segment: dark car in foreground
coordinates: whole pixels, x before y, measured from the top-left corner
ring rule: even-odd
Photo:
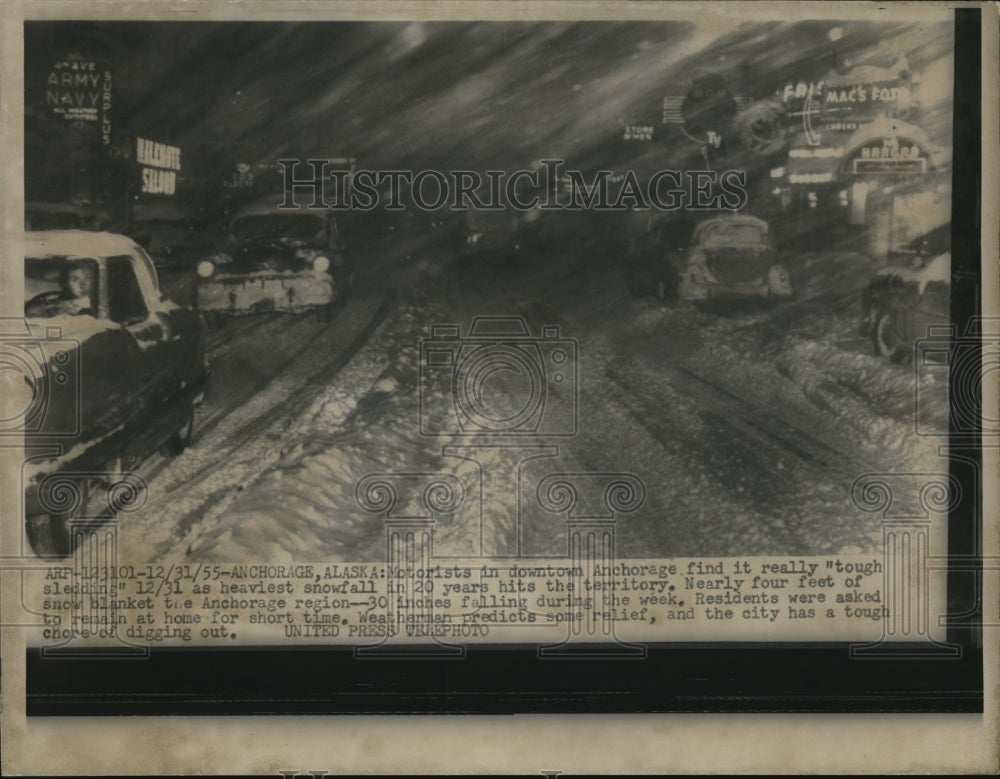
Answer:
[[[290,312],[315,311],[319,320],[328,321],[352,284],[353,274],[345,261],[345,251],[334,216],[329,211],[281,208],[281,196],[248,204],[238,209],[230,222],[225,250],[198,264],[197,306],[211,325],[221,325],[226,317],[277,311]]]
[[[914,341],[932,332],[932,326],[946,327],[950,322],[951,264],[950,241],[950,223],[930,231],[889,253],[887,265],[876,272],[862,294],[863,327],[870,337],[875,354],[897,362],[905,361],[913,354]]]
[[[24,332],[3,338],[5,363],[17,364],[23,376],[22,424],[28,458],[23,470],[26,533],[39,557],[61,557],[72,551],[74,521],[89,518],[94,493],[100,493],[97,504],[114,513],[114,500],[107,496],[127,471],[158,450],[171,457],[183,451],[192,439],[195,406],[203,399],[208,380],[202,325],[197,314],[170,301],[161,294],[154,264],[142,248],[126,236],[82,231],[45,231],[25,233],[25,305]]]

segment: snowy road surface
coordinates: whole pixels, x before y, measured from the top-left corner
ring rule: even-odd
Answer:
[[[859,293],[873,270],[859,254],[800,254],[788,263],[798,292],[794,302],[767,308],[748,305],[720,312],[629,296],[622,272],[601,257],[523,256],[513,265],[487,259],[461,267],[437,250],[416,251],[399,274],[393,295],[371,281],[361,286],[335,321],[326,325],[309,316],[262,315],[233,321],[208,336],[213,385],[197,417],[194,444],[174,461],[155,456],[137,471],[148,483],[148,504],[121,525],[123,555],[151,561],[384,560],[385,514],[363,510],[354,488],[367,474],[446,472],[459,478],[466,497],[461,507],[436,518],[435,555],[564,555],[566,519],[540,506],[534,487],[547,473],[630,473],[645,484],[645,500],[637,510],[617,516],[618,555],[631,557],[870,553],[882,539],[879,519],[850,503],[851,484],[865,472],[941,470],[936,438],[914,434],[914,398],[919,393],[923,413],[942,431],[946,423],[945,376],[923,368],[915,383],[913,368],[876,358],[858,333]],[[576,414],[577,435],[473,438],[456,435],[455,405],[448,391],[421,393],[419,343],[435,324],[458,324],[464,337],[475,316],[523,316],[534,336],[549,324],[577,345],[576,384],[546,382],[545,413]],[[487,401],[515,411],[525,403],[523,375],[500,372],[488,380]],[[421,435],[420,414],[438,435]]]

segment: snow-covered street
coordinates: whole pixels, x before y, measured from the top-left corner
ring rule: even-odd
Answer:
[[[875,550],[882,536],[878,518],[851,504],[851,485],[863,472],[933,472],[941,469],[935,437],[915,435],[914,396],[919,386],[922,414],[940,427],[946,423],[945,382],[923,367],[915,384],[913,367],[876,357],[859,333],[859,293],[871,272],[863,255],[806,252],[787,261],[800,295],[789,303],[705,311],[685,303],[630,297],[620,270],[599,256],[560,254],[459,266],[436,244],[426,244],[395,265],[395,286],[362,283],[335,321],[326,325],[309,316],[266,314],[238,319],[208,335],[213,384],[197,416],[193,445],[172,462],[156,455],[138,470],[148,484],[148,504],[120,528],[124,556],[149,561],[318,560],[383,560],[386,516],[364,511],[354,491],[368,473],[454,473],[473,499],[437,522],[436,555],[559,555],[565,553],[565,521],[539,506],[532,486],[547,473],[630,473],[640,478],[647,492],[641,508],[617,518],[617,554],[628,557],[866,553]],[[436,324],[458,324],[464,337],[476,316],[521,316],[536,337],[544,326],[558,325],[560,338],[575,341],[577,352],[577,435],[471,440],[448,429],[451,396],[421,398],[420,342]],[[494,403],[520,404],[520,386],[500,376],[487,389]],[[573,387],[550,386],[546,404],[573,403]],[[438,415],[432,435],[421,434],[420,413]]]

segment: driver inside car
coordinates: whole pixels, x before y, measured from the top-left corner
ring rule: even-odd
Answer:
[[[63,289],[63,296],[55,305],[60,312],[72,315],[90,314],[92,305],[91,300],[92,278],[87,268],[78,266],[69,268],[61,274],[60,282]]]
[[[93,315],[91,297],[93,285],[92,273],[88,268],[77,265],[64,268],[59,277],[61,290],[56,298],[30,303],[26,307],[26,316]]]

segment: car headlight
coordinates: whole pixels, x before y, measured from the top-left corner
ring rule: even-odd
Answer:
[[[330,266],[330,259],[321,255],[314,258],[312,262],[312,266],[314,271],[322,273],[327,271]]]
[[[215,269],[215,264],[209,260],[202,260],[197,267],[197,272],[200,277],[207,278],[213,274]]]

